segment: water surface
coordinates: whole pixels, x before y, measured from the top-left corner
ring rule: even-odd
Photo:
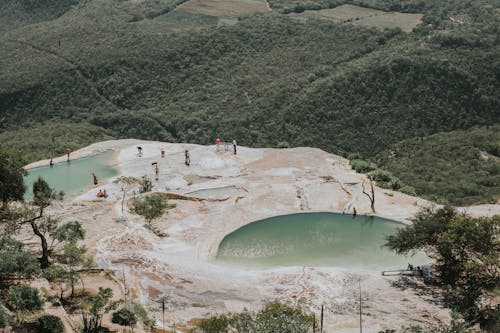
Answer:
[[[107,178],[117,175],[117,170],[109,165],[112,157],[112,152],[106,152],[97,155],[71,160],[70,163],[64,162],[56,164],[52,167],[48,166],[40,167],[27,170],[28,174],[25,178],[25,182],[27,190],[24,198],[28,200],[33,197],[32,188],[33,183],[40,177],[46,180],[51,187],[58,191],[63,191],[66,197],[76,194],[86,188],[93,186],[93,182],[92,173],[95,173],[100,183]]]
[[[384,270],[406,268],[409,262],[416,265],[420,265],[430,261],[422,252],[411,258],[397,255],[383,247],[387,235],[393,234],[400,228],[405,226],[401,223],[377,217],[361,216],[354,218],[352,216],[332,213],[300,213],[274,217],[254,222],[242,227],[225,237],[218,248],[217,260],[242,265],[273,266],[330,266],[348,268],[358,268],[372,270]]]

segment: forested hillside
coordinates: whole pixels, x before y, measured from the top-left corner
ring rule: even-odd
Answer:
[[[365,158],[374,160],[399,142],[404,145],[437,133],[488,126],[500,122],[500,3],[496,0],[420,1],[366,0],[349,1],[333,0],[270,0],[271,12],[235,14],[235,8],[221,7],[211,14],[196,12],[196,5],[182,10],[182,0],[128,1],[109,0],[49,1],[52,6],[42,6],[43,0],[32,6],[28,0],[8,0],[0,12],[0,22],[9,22],[1,26],[0,70],[0,138],[10,146],[25,151],[28,160],[47,157],[54,150],[60,154],[67,145],[76,148],[101,139],[130,137],[181,142],[211,143],[216,135],[226,139],[236,138],[243,146],[274,146],[279,142],[320,147],[332,152],[361,153]],[[346,3],[384,10],[423,14],[422,23],[406,34],[397,28],[385,29],[357,24],[357,16],[342,22],[318,19],[298,20],[287,14],[335,7]],[[459,173],[475,191],[459,191],[452,197],[438,189],[437,183],[424,189],[410,163],[384,164],[420,193],[444,201],[473,203],[498,199],[498,193],[492,193],[467,172]],[[445,146],[457,139],[443,134],[438,143]],[[441,164],[428,161],[428,170],[441,169]],[[443,182],[452,183],[451,175],[443,175]]]

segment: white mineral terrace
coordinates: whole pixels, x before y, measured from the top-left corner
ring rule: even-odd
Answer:
[[[264,304],[274,300],[301,305],[306,311],[318,314],[321,305],[325,305],[325,323],[327,332],[359,332],[358,302],[358,280],[363,291],[363,312],[364,332],[375,332],[388,328],[397,329],[408,323],[431,325],[449,321],[448,310],[441,307],[438,301],[427,295],[423,296],[411,289],[400,289],[392,285],[397,277],[384,277],[378,272],[325,267],[244,268],[221,264],[214,261],[219,243],[229,233],[250,222],[272,216],[306,211],[351,212],[354,206],[359,214],[370,214],[370,202],[360,189],[365,177],[351,170],[346,159],[314,148],[272,149],[254,149],[238,146],[238,154],[211,146],[166,143],[134,140],[119,140],[98,143],[72,153],[72,159],[108,150],[115,151],[113,163],[118,169],[120,175],[140,177],[146,175],[153,179],[154,191],[182,194],[200,190],[232,186],[227,194],[222,190],[215,190],[213,198],[222,200],[197,201],[171,200],[176,206],[154,223],[154,228],[166,234],[162,239],[145,227],[143,218],[129,213],[126,206],[122,222],[120,186],[109,179],[79,195],[54,205],[53,210],[62,216],[63,221],[79,220],[87,231],[86,243],[93,250],[97,263],[103,267],[126,272],[127,285],[133,295],[146,305],[166,296],[166,326],[171,327],[175,323],[186,327],[192,319],[226,312],[260,308]],[[429,202],[397,192],[376,188],[376,215],[404,222]],[[488,216],[500,213],[500,205],[485,205],[461,209],[471,214]],[[106,189],[110,196],[106,199],[97,199],[96,194],[99,189]],[[184,149],[190,150],[191,167],[184,165]],[[159,162],[159,180],[155,181],[153,162]],[[49,161],[39,161],[28,167],[46,165]],[[143,146],[143,157],[137,155],[137,146]],[[166,152],[165,158],[159,157],[162,147]],[[55,162],[66,159],[60,156]]]

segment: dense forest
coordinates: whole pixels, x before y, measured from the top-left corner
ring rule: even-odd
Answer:
[[[445,134],[454,131],[481,133],[500,121],[500,2],[493,0],[459,0],[455,1],[409,0],[402,1],[388,0],[270,0],[271,12],[239,16],[233,24],[208,24],[218,19],[196,15],[187,16],[181,27],[174,28],[170,19],[184,1],[160,0],[141,2],[93,0],[67,0],[49,1],[9,0],[2,3],[0,13],[0,69],[0,139],[10,147],[22,151],[27,161],[62,153],[66,145],[74,149],[102,139],[129,137],[179,142],[211,143],[216,136],[229,139],[236,138],[243,146],[276,146],[279,142],[294,146],[315,146],[334,153],[357,153],[387,169],[415,188],[417,194],[442,202],[467,204],[498,201],[498,159],[483,159],[476,151],[454,156],[473,171],[443,172],[440,158],[453,156],[443,153],[442,147],[453,148],[457,136]],[[334,7],[348,4],[383,10],[423,14],[422,22],[407,34],[398,28],[385,29],[326,20],[295,20],[288,14]],[[488,146],[488,155],[498,157],[498,136],[476,135],[475,147]],[[420,177],[418,151],[426,154],[425,172],[439,175],[439,180]],[[388,161],[384,156],[396,146],[402,157]],[[448,184],[455,184],[461,184],[460,191]]]

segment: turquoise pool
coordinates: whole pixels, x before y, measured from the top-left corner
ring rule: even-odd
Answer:
[[[264,266],[329,266],[347,268],[357,268],[371,270],[384,270],[406,268],[409,263],[420,265],[430,261],[422,252],[410,258],[397,255],[383,247],[386,236],[394,233],[404,225],[400,223],[386,219],[359,215],[355,218],[350,215],[346,215],[331,213],[299,213],[274,217],[254,222],[244,226],[225,237],[219,246],[217,260],[223,262],[241,265]]]
[[[70,163],[64,162],[56,164],[52,167],[48,166],[40,167],[27,170],[28,174],[25,178],[25,182],[27,190],[24,198],[28,200],[33,197],[32,190],[32,186],[35,180],[41,177],[45,179],[51,187],[58,191],[64,191],[66,197],[76,194],[86,188],[93,186],[93,182],[92,173],[95,173],[100,182],[117,174],[117,170],[110,165],[112,156],[112,152],[106,152],[92,156],[71,160]]]

